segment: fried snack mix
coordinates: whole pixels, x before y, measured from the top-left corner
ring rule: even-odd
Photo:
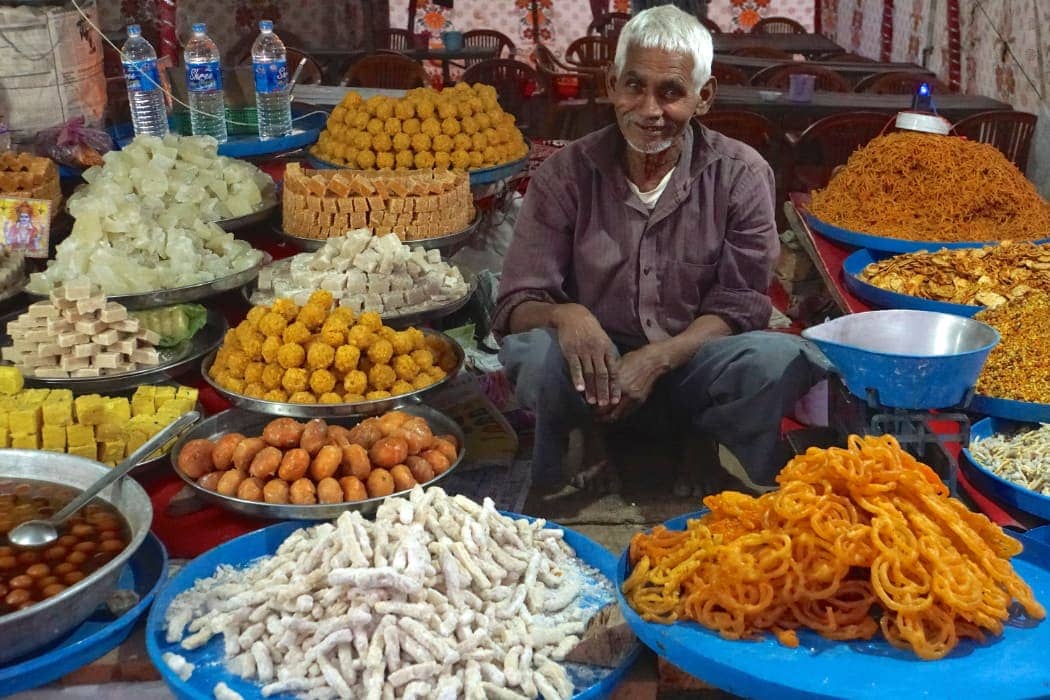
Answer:
[[[887,641],[926,660],[944,658],[963,638],[984,639],[1000,634],[1016,599],[1030,618],[1043,619],[1046,612],[1008,561],[1023,548],[983,515],[971,512],[955,499],[933,471],[902,450],[892,436],[849,437],[848,448],[812,449],[790,461],[777,477],[779,489],[757,498],[729,491],[703,499],[710,513],[689,522],[685,531],[670,531],[661,526],[632,538],[629,554],[633,570],[622,589],[631,606],[648,621],[694,620],[729,639],[758,639],[768,630],[787,646],[798,646],[797,629],[805,626],[832,640],[869,639],[881,631]]]
[[[1005,241],[1000,245],[977,248],[942,249],[935,252],[922,251],[894,256],[868,265],[860,276],[866,282],[888,291],[938,301],[995,308],[1012,299],[1017,299],[1032,293],[1050,294],[1050,245],[1037,245],[1025,242]]]
[[[1043,294],[1032,294],[994,309],[982,311],[975,318],[996,328],[1002,336],[999,344],[993,348],[978,380],[977,387],[978,393],[999,398],[1038,403],[1050,403],[1050,356],[1046,353],[1050,344],[1050,296]]]
[[[877,137],[851,155],[846,165],[833,177],[826,188],[813,192],[810,211],[823,221],[850,230],[886,237],[924,241],[970,241],[1037,240],[1050,236],[1050,204],[1043,199],[1030,181],[994,146],[957,137],[915,132],[899,132]]]

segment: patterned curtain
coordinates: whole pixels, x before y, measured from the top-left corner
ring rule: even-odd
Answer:
[[[813,31],[814,23],[814,4],[816,0],[712,0],[708,6],[707,17],[718,24],[724,31],[742,33],[747,33],[760,19],[773,16],[788,17],[797,21]]]

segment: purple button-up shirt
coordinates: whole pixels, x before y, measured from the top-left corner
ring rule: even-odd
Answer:
[[[615,343],[635,347],[677,335],[700,315],[717,314],[737,333],[766,328],[772,307],[767,292],[779,246],[774,219],[774,177],[768,163],[751,147],[695,124],[686,129],[682,153],[667,187],[651,212],[628,187],[624,163],[625,142],[615,124],[571,143],[545,161],[532,178],[504,265],[494,324],[496,334],[509,334],[509,317],[516,306],[527,300],[580,303],[591,311]]]

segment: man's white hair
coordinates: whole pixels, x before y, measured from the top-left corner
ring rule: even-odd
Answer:
[[[694,89],[698,92],[711,76],[711,66],[713,58],[713,48],[711,35],[698,19],[673,5],[661,5],[640,12],[627,22],[620,32],[614,60],[614,69],[617,79],[621,75],[625,66],[627,52],[630,47],[658,49],[668,52],[692,56]]]

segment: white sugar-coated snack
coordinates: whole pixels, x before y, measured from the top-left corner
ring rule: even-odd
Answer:
[[[322,248],[312,253],[303,253],[270,266],[260,275],[258,288],[252,298],[253,304],[270,304],[276,298],[298,298],[319,288],[330,291],[338,304],[356,310],[374,311],[387,316],[424,311],[463,297],[471,288],[457,268],[442,260],[438,250],[429,251],[401,242],[394,233],[375,237],[368,229],[351,230],[343,237],[329,239]]]
[[[371,523],[356,512],[343,513],[337,521],[295,531],[270,555],[238,570],[226,565],[175,598],[166,613],[166,640],[187,650],[199,649],[218,635],[227,669],[260,685],[263,697],[283,693],[312,698],[527,698],[571,698],[574,686],[561,662],[583,632],[590,612],[579,600],[613,597],[609,583],[579,561],[559,530],[501,515],[488,498],[481,505],[462,496],[451,497],[439,488],[415,488],[406,496],[386,500]]]
[[[165,137],[139,136],[122,151],[111,151],[104,156],[104,164],[85,171],[84,178],[88,183],[69,198],[67,208],[75,220],[71,235],[56,248],[56,256],[45,271],[31,276],[29,290],[42,294],[65,281],[84,275],[110,295],[158,290],[205,282],[251,267],[261,258],[261,253],[211,222],[251,213],[275,198],[273,179],[251,164],[217,155],[217,142],[210,137]]]

